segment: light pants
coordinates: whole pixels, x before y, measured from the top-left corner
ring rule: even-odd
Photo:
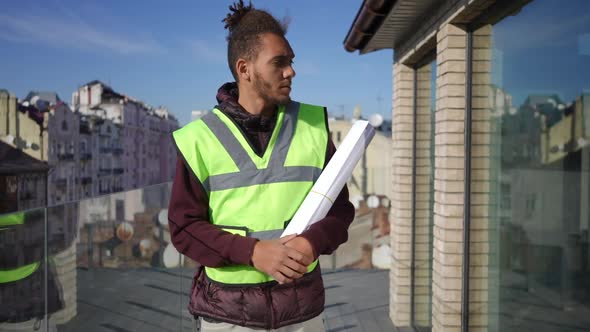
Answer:
[[[216,331],[223,332],[239,332],[262,331],[287,332],[324,332],[325,330],[323,320],[323,314],[321,314],[307,321],[283,327],[278,329],[268,330],[257,328],[249,328],[231,324],[229,323],[211,323],[204,320],[200,319],[200,331],[197,327],[196,331],[205,332],[212,332]],[[199,321],[195,322],[198,327]]]

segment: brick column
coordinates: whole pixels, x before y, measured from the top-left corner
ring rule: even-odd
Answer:
[[[414,301],[415,325],[425,327],[430,326],[430,305],[432,298],[431,288],[432,280],[432,251],[431,247],[432,235],[432,210],[431,201],[433,194],[433,185],[431,175],[433,165],[432,154],[432,124],[433,119],[431,98],[432,86],[432,72],[431,65],[427,64],[417,70],[417,124],[416,173],[416,206],[415,235],[415,286]]]
[[[433,331],[461,331],[461,315],[464,199],[464,133],[466,77],[466,31],[450,24],[444,24],[437,35],[437,86],[438,90],[435,138],[435,198],[433,304]],[[494,234],[489,226],[492,213],[495,209],[495,196],[490,179],[494,178],[490,164],[496,154],[491,139],[497,136],[494,131],[490,94],[491,28],[486,27],[474,34],[472,117],[472,145],[471,196],[472,204],[470,224],[470,304],[470,331],[488,331],[490,312],[489,308],[490,298],[488,290],[490,282],[490,239]]]
[[[392,146],[392,170],[393,180],[392,185],[390,218],[391,222],[390,240],[392,253],[390,275],[390,318],[395,326],[410,326],[410,281],[412,202],[412,165],[413,151],[412,147],[413,133],[413,98],[414,92],[413,71],[411,67],[398,63],[393,64],[393,85]]]
[[[466,32],[451,24],[444,24],[437,34],[437,102],[435,118],[435,193],[434,211],[433,288],[432,328],[433,332],[448,331],[460,331],[461,323],[461,297],[463,238],[464,162],[464,131],[466,67],[465,58]]]

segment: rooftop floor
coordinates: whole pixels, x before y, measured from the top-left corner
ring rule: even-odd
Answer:
[[[189,269],[179,270],[139,269],[130,270],[104,269],[85,270],[77,269],[77,315],[65,324],[57,324],[57,331],[100,331],[104,332],[192,331],[192,318],[187,311],[188,293],[192,279],[192,273]],[[373,332],[395,330],[388,316],[388,291],[389,270],[329,270],[324,272],[324,278],[326,290],[325,323],[327,331],[368,331]]]

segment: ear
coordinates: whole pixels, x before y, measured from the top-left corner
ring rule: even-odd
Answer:
[[[250,70],[248,61],[242,58],[239,58],[236,62],[236,72],[240,81],[250,81]]]

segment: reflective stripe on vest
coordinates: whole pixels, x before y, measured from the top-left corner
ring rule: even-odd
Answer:
[[[25,278],[32,274],[39,268],[40,264],[39,261],[31,264],[14,269],[8,270],[0,270],[0,283],[6,283],[20,280]],[[19,212],[5,215],[0,215],[0,227],[8,227],[20,225],[24,224],[25,220],[25,212]]]
[[[0,283],[7,283],[17,281],[25,278],[32,274],[39,268],[40,264],[39,261],[31,264],[18,268],[10,270],[0,270]]]
[[[242,148],[235,136],[213,111],[208,113],[201,119],[219,140],[241,172],[238,172],[211,176],[201,183],[207,192],[248,186],[252,185],[293,181],[311,181],[315,182],[321,173],[322,169],[317,167],[299,166],[283,167],[287,155],[298,117],[300,104],[292,101],[285,112],[281,129],[278,135],[277,143],[272,152],[268,167],[263,169],[258,169],[246,151]]]
[[[280,106],[278,110],[276,124],[267,148],[263,156],[256,155],[247,140],[233,121],[220,111],[215,109],[203,117],[174,132],[174,140],[185,162],[203,185],[209,197],[209,216],[212,223],[231,233],[262,239],[278,238],[285,226],[286,221],[290,220],[319,176],[324,165],[328,137],[325,110],[321,107],[292,102],[286,107]],[[221,268],[206,268],[207,276],[217,282],[231,284],[258,284],[274,280],[269,276],[249,266],[230,266]],[[309,268],[310,272],[317,264],[316,260]]]
[[[25,213],[23,212],[19,212],[15,213],[2,215],[0,215],[0,227],[4,227],[13,226],[17,225],[24,224],[25,218]]]

